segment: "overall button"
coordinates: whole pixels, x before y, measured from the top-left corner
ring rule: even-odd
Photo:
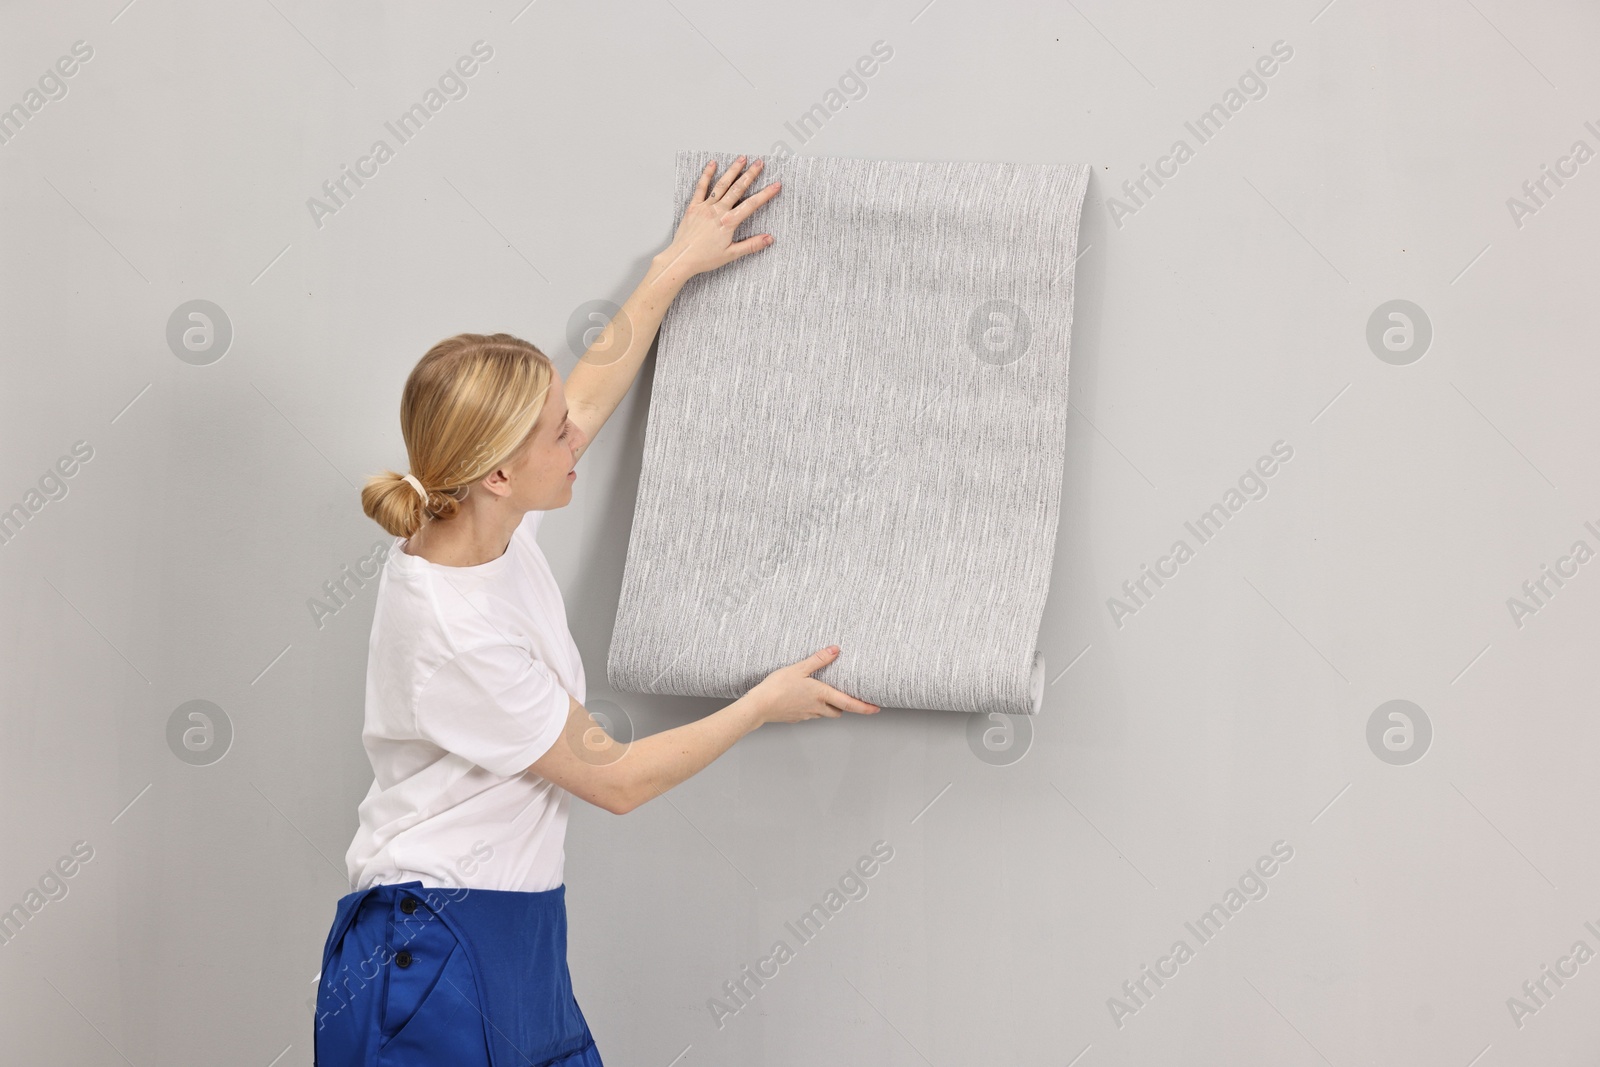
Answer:
[[[415,898],[407,897],[402,900],[400,907],[403,913],[409,915],[414,913],[418,907],[418,903]]]
[[[400,950],[395,956],[395,963],[402,968],[406,968],[410,966],[413,961],[411,953],[407,950]]]

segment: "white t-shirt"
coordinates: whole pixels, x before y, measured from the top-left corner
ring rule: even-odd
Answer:
[[[500,558],[472,567],[443,566],[404,552],[404,540],[396,537],[380,577],[369,648],[363,742],[376,778],[359,809],[360,825],[345,857],[352,890],[419,879],[426,886],[540,892],[562,884],[570,792],[526,770],[561,737],[569,712],[569,693],[582,704],[586,695],[583,664],[568,627],[563,599],[535,536],[545,512],[527,512]]]

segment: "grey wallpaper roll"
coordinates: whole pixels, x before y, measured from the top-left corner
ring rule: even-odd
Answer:
[[[606,674],[617,691],[734,698],[771,672],[834,642],[843,654],[814,677],[882,707],[1036,714],[1045,666],[1036,645],[1051,573],[1063,471],[1077,232],[1090,167],[1083,165],[751,157],[767,159],[755,188],[781,178],[782,192],[742,224],[735,237],[770,231],[774,245],[686,283],[661,326],[636,507]],[[708,158],[723,172],[738,153],[679,152],[673,203],[681,213]]]

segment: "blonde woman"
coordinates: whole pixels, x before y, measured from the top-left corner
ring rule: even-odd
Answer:
[[[641,283],[589,352],[621,351],[613,360],[581,359],[564,385],[546,355],[511,335],[462,334],[436,344],[408,375],[401,400],[401,426],[411,470],[372,478],[361,494],[364,511],[396,538],[380,579],[368,657],[363,741],[374,773],[346,859],[353,891],[340,899],[323,953],[314,1048],[317,1067],[511,1067],[598,1067],[602,1059],[572,991],[566,959],[564,840],[570,795],[621,815],[694,775],[760,725],[879,710],[810,676],[841,654],[836,645],[774,672],[732,704],[689,724],[618,747],[584,708],[585,674],[557,585],[535,538],[544,512],[571,502],[578,460],[629,389],[671,300],[688,278],[769,246],[770,234],[732,241],[737,226],[779,191],[776,182],[745,198],[760,168],[741,157],[713,184],[716,166],[708,162],[670,245],[656,256]]]

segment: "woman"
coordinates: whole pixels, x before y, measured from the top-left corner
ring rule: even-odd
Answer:
[[[509,334],[463,334],[436,344],[411,372],[402,393],[401,422],[411,470],[372,478],[362,492],[363,510],[397,539],[380,579],[369,650],[363,741],[375,774],[346,861],[355,891],[341,898],[326,942],[318,994],[314,1060],[318,1066],[597,1067],[602,1060],[572,992],[567,965],[563,842],[571,793],[612,813],[624,814],[700,771],[759,725],[879,710],[810,676],[840,655],[836,645],[774,672],[735,702],[698,721],[623,745],[612,742],[583,706],[585,677],[557,586],[535,538],[544,512],[570,503],[576,463],[631,385],[670,301],[688,278],[771,245],[770,234],[732,242],[737,226],[779,191],[778,182],[744,198],[762,164],[745,169],[742,156],[715,182],[708,162],[672,241],[563,385],[548,358]],[[592,357],[615,347],[621,355],[603,362]]]

